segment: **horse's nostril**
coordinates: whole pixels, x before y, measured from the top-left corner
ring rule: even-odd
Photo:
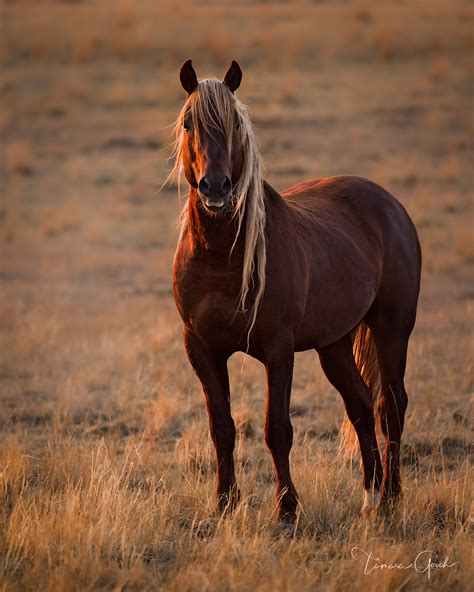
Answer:
[[[207,196],[209,196],[211,189],[210,183],[208,181],[206,177],[202,177],[199,183],[199,191],[203,194]]]
[[[211,197],[213,195],[219,195],[222,197],[227,196],[230,192],[232,188],[232,185],[229,177],[225,176],[220,179],[214,179],[212,182],[210,176],[203,176],[199,182],[199,190],[201,194],[207,197]]]
[[[223,179],[221,188],[222,194],[226,195],[229,193],[230,193],[232,187],[230,179],[227,176]]]

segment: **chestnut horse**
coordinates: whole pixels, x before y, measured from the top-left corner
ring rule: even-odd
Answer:
[[[180,78],[188,97],[176,122],[175,165],[171,175],[184,173],[191,189],[181,216],[181,232],[174,262],[174,297],[184,324],[184,343],[191,364],[201,383],[206,398],[211,434],[217,457],[217,501],[221,512],[233,507],[240,495],[236,483],[233,458],[235,431],[231,410],[227,360],[235,351],[245,352],[265,364],[268,388],[264,437],[274,460],[280,518],[294,522],[297,506],[297,493],[291,477],[289,458],[293,435],[290,417],[290,398],[295,351],[317,350],[324,373],[343,398],[346,413],[357,434],[362,459],[365,494],[362,514],[389,507],[400,493],[399,451],[407,400],[404,382],[408,341],[414,325],[420,284],[421,252],[415,228],[403,206],[383,188],[364,178],[345,175],[302,182],[280,194],[263,180],[263,169],[248,110],[234,95],[243,77],[240,67],[234,60],[223,81],[212,79],[198,81],[190,59],[181,67]],[[375,409],[385,438],[385,458],[382,466],[376,438]]]

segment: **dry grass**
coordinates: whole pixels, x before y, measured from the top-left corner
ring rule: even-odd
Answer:
[[[397,3],[368,1],[349,3],[254,3],[170,4],[151,2],[8,3],[0,7],[5,33],[0,40],[2,136],[0,226],[0,431],[0,590],[426,590],[468,590],[472,579],[470,436],[472,380],[472,143],[472,6],[466,2]],[[361,522],[358,515],[362,494],[358,467],[344,466],[337,453],[342,402],[323,377],[314,352],[297,355],[292,403],[295,441],[291,462],[302,505],[299,536],[291,540],[277,534],[272,466],[263,439],[265,376],[257,362],[236,355],[230,362],[233,412],[237,427],[236,467],[244,499],[234,515],[222,521],[214,513],[214,464],[202,394],[183,352],[180,322],[172,299],[170,279],[178,210],[175,188],[156,192],[168,169],[166,161],[170,127],[183,99],[177,76],[178,63],[191,56],[200,76],[220,74],[233,57],[245,66],[241,96],[251,107],[270,181],[278,190],[304,178],[348,172],[364,175],[386,186],[405,204],[419,229],[424,255],[423,286],[416,329],[411,344],[407,381],[410,399],[402,455],[405,496],[394,521]],[[427,548],[455,566],[426,573],[399,569],[364,572],[364,562],[351,557],[353,547],[365,548],[386,563],[408,563]]]

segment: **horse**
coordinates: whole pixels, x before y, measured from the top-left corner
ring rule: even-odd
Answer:
[[[264,180],[263,166],[248,108],[234,95],[242,80],[242,68],[233,60],[222,82],[212,78],[199,81],[190,59],[182,65],[179,78],[187,96],[175,124],[174,165],[169,178],[184,174],[190,189],[180,217],[180,234],[173,266],[173,294],[183,324],[184,344],[191,366],[203,386],[217,466],[217,510],[225,514],[233,509],[241,496],[236,482],[233,455],[236,432],[232,416],[227,361],[236,352],[244,352],[265,365],[267,386],[265,440],[272,455],[277,484],[277,507],[280,520],[295,524],[299,498],[291,476],[289,457],[294,436],[290,416],[290,400],[295,352],[316,350],[325,376],[341,395],[352,434],[346,441],[347,446],[358,440],[363,471],[364,498],[361,515],[377,515],[394,506],[401,493],[400,445],[408,399],[404,383],[408,342],[415,323],[421,271],[421,251],[416,229],[404,207],[385,189],[365,178],[346,175],[303,181],[280,194]],[[376,437],[376,415],[385,439],[383,466]]]

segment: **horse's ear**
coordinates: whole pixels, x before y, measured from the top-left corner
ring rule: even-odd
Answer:
[[[191,59],[189,59],[181,66],[180,73],[180,80],[183,87],[186,92],[190,95],[196,88],[198,84],[198,80],[194,68],[193,68]]]
[[[228,87],[231,92],[235,92],[239,88],[242,78],[242,71],[240,65],[234,60],[233,60],[224,78],[224,84]]]

